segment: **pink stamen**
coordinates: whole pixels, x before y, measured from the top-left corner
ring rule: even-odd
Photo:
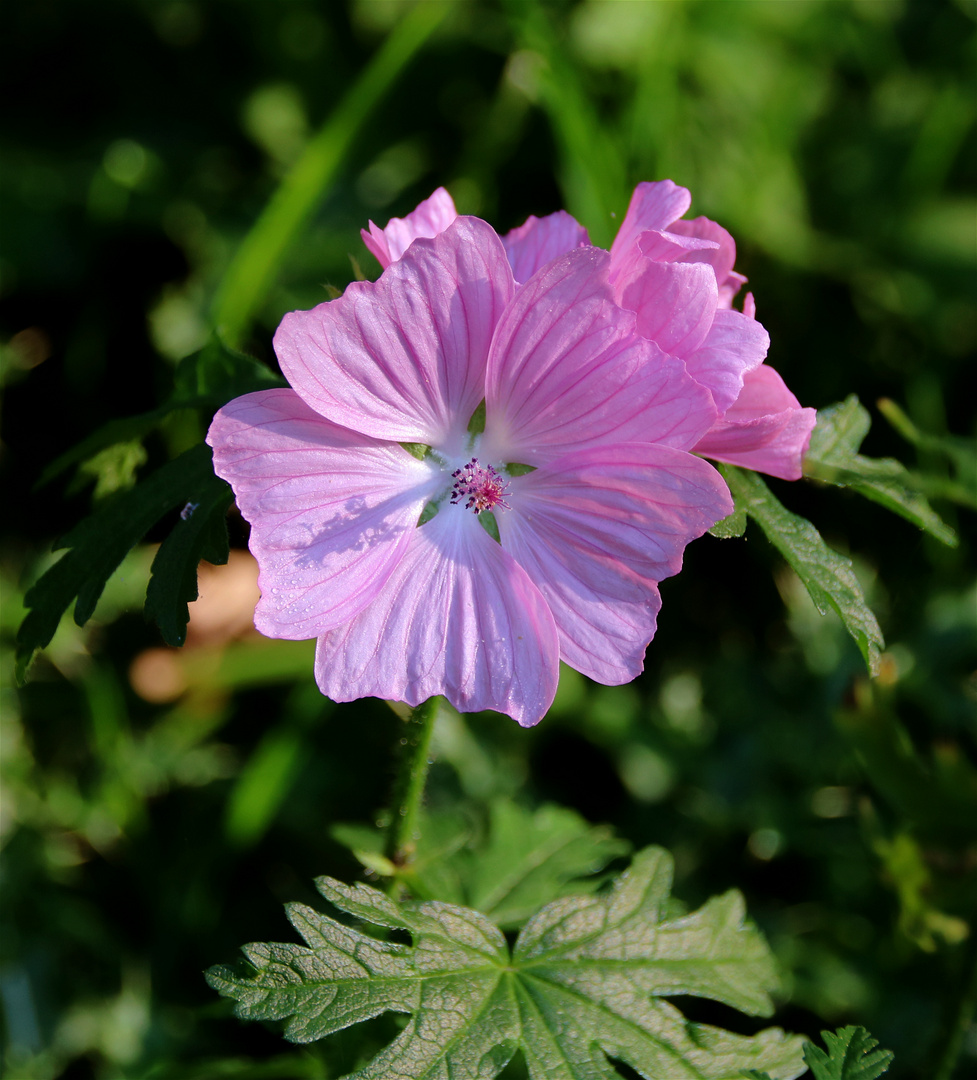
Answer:
[[[506,492],[506,479],[490,465],[486,466],[479,465],[478,459],[474,457],[464,466],[451,473],[455,481],[450,501],[454,505],[465,499],[465,507],[477,515],[483,511],[492,511],[495,507],[510,508],[504,498]]]

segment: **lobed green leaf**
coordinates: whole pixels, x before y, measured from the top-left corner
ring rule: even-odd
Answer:
[[[182,646],[185,641],[189,615],[188,604],[198,598],[197,567],[202,559],[216,565],[226,564],[229,553],[226,513],[233,499],[233,492],[228,484],[212,473],[200,480],[191,498],[184,504],[180,519],[161,545],[154,559],[144,609],[146,616],[156,622],[166,643],[172,646]]]
[[[750,1038],[689,1022],[664,997],[674,993],[711,997],[752,1014],[769,1015],[776,976],[771,955],[759,932],[744,922],[742,898],[734,892],[714,899],[689,916],[668,918],[672,860],[661,848],[643,850],[607,894],[563,898],[543,907],[524,927],[511,954],[503,935],[483,913],[444,902],[398,903],[366,885],[350,887],[325,877],[316,881],[321,893],[341,911],[388,930],[408,930],[412,945],[385,941],[300,905],[289,906],[289,917],[307,945],[258,944],[244,950],[255,972],[242,976],[224,966],[209,970],[207,980],[220,994],[234,999],[241,1019],[286,1019],[286,1038],[309,1042],[389,1010],[411,1014],[400,1036],[350,1079],[495,1077],[521,1048],[533,1080],[611,1080],[618,1075],[608,1058],[624,1061],[645,1077],[724,1078],[754,1066],[786,1080],[802,1072],[800,1040],[773,1028]]]
[[[809,1042],[804,1047],[804,1061],[811,1069],[814,1080],[874,1080],[888,1070],[894,1055],[889,1051],[875,1049],[879,1043],[861,1026],[849,1026],[832,1033],[826,1030],[821,1033],[827,1049],[827,1053]]]
[[[90,618],[108,580],[128,552],[164,514],[193,502],[210,505],[213,512],[216,487],[210,448],[202,443],[163,466],[132,488],[111,498],[75,527],[54,547],[70,549],[28,591],[23,602],[30,609],[19,630],[17,641],[17,678],[23,680],[34,654],[50,642],[65,611],[75,601],[74,621],[81,626]],[[163,559],[168,570],[176,570],[178,553],[191,558],[196,544],[214,552],[218,544],[205,521],[204,532],[191,542],[192,528],[180,536]],[[173,598],[169,593],[154,601],[157,612],[167,611],[165,619],[172,630],[171,611],[164,602]],[[184,579],[182,594],[187,592]]]

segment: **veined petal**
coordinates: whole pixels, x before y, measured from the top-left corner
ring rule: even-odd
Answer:
[[[708,256],[715,253],[719,245],[713,241],[693,236],[685,236],[675,232],[671,227],[667,230],[649,230],[639,235],[638,242],[638,250],[647,257],[657,261],[693,261],[710,262],[709,257],[695,258],[696,255]]]
[[[587,232],[571,215],[564,211],[559,211],[542,218],[531,215],[522,226],[512,230],[502,238],[516,282],[524,282],[553,259],[574,249],[591,244]]]
[[[759,369],[769,349],[769,336],[762,324],[742,313],[728,309],[719,309],[715,314],[713,322],[705,339],[698,348],[684,355],[686,366],[691,376],[711,391],[720,415],[724,414],[740,396],[747,373]]]
[[[382,230],[370,220],[369,232],[361,229],[361,235],[365,244],[384,269],[391,263],[399,260],[415,238],[432,238],[444,231],[458,215],[451,196],[444,187],[439,187],[429,198],[423,201],[405,218],[392,218]]]
[[[352,283],[342,297],[309,311],[286,314],[273,340],[283,370],[292,386],[312,408],[331,421],[376,438],[447,446],[459,441],[483,395],[485,367],[493,330],[515,287],[502,243],[490,225],[473,217],[459,217],[441,234],[431,239],[416,239],[401,259],[390,264],[377,282]]]
[[[213,447],[215,471],[233,485],[239,509],[252,526],[249,545],[259,564],[260,599],[255,614],[255,626],[267,636],[303,639],[317,636],[351,618],[373,600],[404,553],[424,505],[439,481],[430,468],[396,444],[382,443],[331,423],[312,411],[292,389],[273,389],[245,395],[224,406],[215,416],[206,440]]]
[[[710,241],[710,247],[697,252],[691,251],[679,257],[681,261],[705,262],[713,266],[720,292],[734,278],[736,285],[735,292],[746,279],[733,271],[736,255],[735,243],[730,233],[717,223],[705,217],[673,221],[668,232],[691,240]]]
[[[684,358],[702,345],[706,340],[719,304],[718,288],[712,267],[706,263],[665,262],[653,261],[636,248],[623,259],[615,285],[620,304],[636,313],[636,327],[639,334],[657,343],[664,351]]]
[[[512,481],[508,511],[498,516],[502,545],[524,567],[545,597],[559,629],[562,660],[601,683],[615,684],[631,680],[642,668],[645,648],[653,636],[660,603],[657,582],[680,571],[684,546],[733,510],[728,490],[716,470],[692,455],[666,447],[630,443],[579,450]]]
[[[709,457],[788,480],[798,480],[802,474],[802,463],[816,420],[816,411],[812,408],[801,408],[795,396],[790,392],[777,372],[765,364],[745,376],[743,388],[736,402],[695,447],[695,452]]]
[[[489,459],[541,464],[580,446],[605,441],[658,441],[688,449],[714,423],[713,402],[688,376],[681,361],[666,355],[652,343],[634,335],[634,315],[615,305],[607,278],[608,254],[596,248],[578,249],[550,263],[521,288],[500,322],[489,358],[486,386],[485,456]]]
[[[675,221],[683,216],[691,205],[691,196],[687,189],[679,187],[670,180],[639,183],[634,190],[626,215],[611,248],[612,264],[612,276],[617,275],[619,261],[633,250],[637,250],[638,240],[642,233],[652,230],[665,230]]]
[[[322,692],[337,702],[371,695],[415,704],[441,693],[461,712],[495,709],[530,727],[541,719],[552,702],[557,686],[559,649],[555,624],[543,597],[522,568],[482,529],[472,513],[447,507],[413,533],[407,551],[375,600],[348,624],[319,638],[316,656],[316,678]]]

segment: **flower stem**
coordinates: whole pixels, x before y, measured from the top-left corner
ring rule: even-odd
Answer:
[[[415,854],[419,828],[419,819],[429,767],[430,746],[440,698],[433,697],[415,707],[408,722],[410,729],[407,739],[393,816],[388,836],[388,856],[399,868],[408,865]]]

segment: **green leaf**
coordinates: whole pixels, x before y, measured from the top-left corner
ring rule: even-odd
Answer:
[[[507,928],[519,925],[545,902],[572,891],[591,891],[581,877],[595,874],[615,858],[629,852],[630,844],[614,836],[609,827],[593,827],[570,809],[546,804],[533,813],[505,799],[498,799],[491,805],[489,841],[478,853],[460,853],[469,856],[469,870],[461,875],[469,904],[489,916],[496,925]],[[592,878],[593,888],[600,884],[599,878]]]
[[[833,1033],[823,1030],[822,1037],[828,1049],[827,1053],[809,1042],[804,1045],[804,1061],[810,1067],[815,1080],[874,1080],[888,1070],[894,1055],[888,1050],[876,1050],[878,1043],[862,1026],[848,1026]]]
[[[810,522],[786,510],[756,473],[724,465],[722,471],[736,502],[761,528],[768,538],[798,575],[822,616],[832,607],[839,615],[846,628],[858,645],[870,673],[877,674],[884,639],[876,617],[868,606],[850,560],[831,549]]]
[[[318,890],[341,911],[387,930],[408,930],[412,945],[383,940],[297,904],[287,906],[288,916],[307,944],[252,944],[243,949],[254,973],[242,976],[226,967],[211,968],[206,979],[216,991],[237,1001],[236,1012],[242,1019],[286,1020],[286,1038],[307,1043],[390,1010],[412,1016],[396,1040],[352,1076],[357,1080],[387,1080],[394,1076],[425,1080],[454,1076],[492,1080],[521,1048],[532,1080],[613,1080],[618,1075],[607,1058],[619,1059],[646,1076],[729,1078],[742,1068],[759,1067],[784,1080],[802,1072],[800,1040],[773,1028],[749,1038],[687,1021],[664,997],[681,993],[709,997],[752,1014],[769,1015],[776,976],[769,950],[757,931],[743,922],[743,902],[736,892],[712,899],[695,913],[672,920],[666,916],[671,880],[671,858],[661,848],[643,850],[607,894],[570,897],[546,905],[524,927],[511,953],[502,934],[482,913],[446,903],[398,904],[373,888],[319,878]]]
[[[731,514],[718,522],[708,530],[710,535],[721,539],[736,538],[742,537],[745,533],[747,521],[747,511],[743,508],[736,506]]]
[[[144,614],[156,622],[166,643],[172,646],[183,646],[189,617],[188,603],[197,599],[197,566],[202,559],[216,565],[227,563],[229,548],[225,514],[234,497],[230,486],[212,473],[201,478],[181,512],[180,519],[160,546],[152,565],[152,575],[148,586]]]
[[[931,507],[911,473],[899,462],[891,458],[877,459],[860,455],[858,450],[871,425],[870,415],[855,395],[850,395],[845,401],[820,410],[804,465],[805,474],[813,479],[852,489],[912,522],[949,546],[956,546],[958,541],[955,533]]]
[[[255,391],[275,387],[284,387],[288,384],[259,359],[234,347],[215,335],[201,349],[182,360],[177,369],[175,383],[176,400],[198,401],[214,410],[233,398]]]
[[[80,627],[90,618],[107,581],[127,553],[165,513],[194,501],[200,501],[201,495],[214,481],[210,447],[200,444],[163,466],[131,489],[108,500],[94,513],[72,529],[55,547],[70,549],[27,592],[23,603],[30,609],[19,629],[17,649],[17,678],[22,680],[36,651],[50,642],[65,611],[75,599],[75,621]]]
[[[134,441],[143,437],[174,411],[205,404],[204,399],[175,400],[150,412],[109,421],[46,466],[35,485],[35,490],[44,486],[73,466],[89,461],[102,451],[117,445]]]

